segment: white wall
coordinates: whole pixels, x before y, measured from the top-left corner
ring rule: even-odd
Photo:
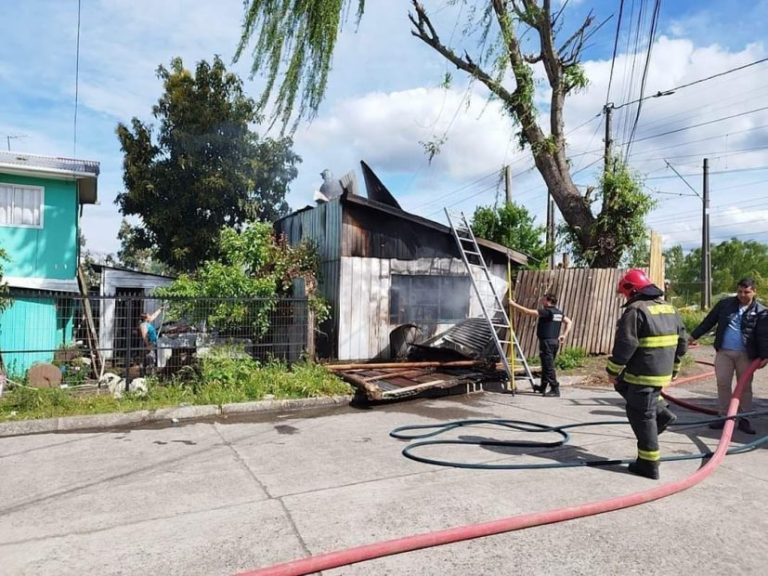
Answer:
[[[342,257],[340,271],[338,360],[361,360],[373,358],[386,350],[389,344],[389,332],[396,327],[389,324],[389,297],[392,274],[435,275],[466,275],[466,268],[461,260],[446,258],[427,258],[409,261],[351,257]],[[506,266],[496,265],[489,269],[499,298],[503,298],[506,288]],[[476,292],[470,286],[470,317],[483,316]],[[473,269],[479,287],[486,283],[482,270]],[[492,293],[483,293],[483,301],[490,311],[493,301]],[[437,325],[437,332],[449,328],[452,324]]]
[[[144,295],[150,295],[155,288],[166,286],[172,283],[174,279],[125,270],[102,268],[100,295],[108,298],[101,300],[99,330],[99,346],[102,351],[103,358],[108,359],[112,358],[112,351],[114,335],[115,311],[115,301],[114,297],[118,288],[125,289],[134,289],[142,291]],[[143,311],[152,314],[159,306],[159,302],[148,301]]]

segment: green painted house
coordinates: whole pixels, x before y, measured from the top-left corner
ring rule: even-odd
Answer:
[[[4,263],[4,280],[9,286],[13,304],[0,315],[0,352],[6,369],[11,375],[20,376],[34,363],[52,361],[54,350],[72,343],[73,337],[75,306],[74,296],[79,294],[77,279],[79,223],[82,205],[96,203],[99,166],[97,162],[0,151],[0,245],[7,253],[9,261]]]

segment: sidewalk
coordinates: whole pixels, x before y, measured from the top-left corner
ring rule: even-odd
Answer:
[[[394,427],[467,418],[505,418],[551,424],[625,419],[616,394],[610,390],[564,388],[563,398],[486,393],[473,396],[411,401],[359,411],[345,405],[282,415],[264,414],[251,419],[224,417],[211,421],[128,430],[46,434],[0,438],[0,573],[45,575],[120,574],[224,575],[306,556],[408,535],[589,502],[646,489],[658,483],[627,474],[620,468],[584,468],[517,471],[486,471],[428,466],[401,457],[402,442],[387,436]],[[692,489],[666,499],[627,510],[385,558],[328,572],[333,575],[600,574],[763,574],[768,558],[766,495],[768,488],[768,461],[765,447],[744,455],[729,457],[711,477]],[[429,450],[430,455],[474,462],[547,462],[597,457],[633,458],[635,441],[628,426],[620,424],[574,430],[569,446],[550,450],[450,447]],[[663,434],[662,454],[688,453],[716,445],[718,434],[703,427]],[[662,483],[690,475],[701,463],[689,461],[662,464]],[[521,434],[482,427],[455,431],[452,437],[522,438]],[[711,402],[709,383],[674,389],[675,394]],[[768,418],[754,420],[759,434],[768,434]],[[682,421],[699,417],[678,409]],[[737,432],[736,443],[754,440]]]

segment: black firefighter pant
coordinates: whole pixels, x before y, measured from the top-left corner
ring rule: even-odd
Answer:
[[[668,421],[671,413],[660,397],[661,388],[631,384],[618,380],[615,385],[615,390],[626,400],[626,414],[637,440],[638,458],[651,461],[658,461],[660,457],[658,441],[658,422]]]
[[[539,339],[540,349],[540,354],[542,374],[541,379],[541,389],[543,393],[549,385],[553,391],[559,390],[559,384],[557,380],[554,361],[559,349],[559,339]]]

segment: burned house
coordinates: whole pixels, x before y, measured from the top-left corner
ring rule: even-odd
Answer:
[[[316,347],[319,355],[340,360],[359,360],[394,357],[394,351],[390,345],[390,336],[404,330],[421,341],[468,318],[482,315],[482,311],[450,227],[404,211],[392,195],[370,169],[362,162],[368,197],[358,194],[354,178],[346,177],[341,181],[343,193],[315,206],[308,206],[284,217],[275,223],[276,232],[285,234],[291,244],[309,240],[317,246],[320,260],[319,294],[330,303],[331,318],[321,325]],[[527,263],[527,256],[489,241],[477,239],[498,293],[504,293],[507,285],[508,264],[518,267]]]

